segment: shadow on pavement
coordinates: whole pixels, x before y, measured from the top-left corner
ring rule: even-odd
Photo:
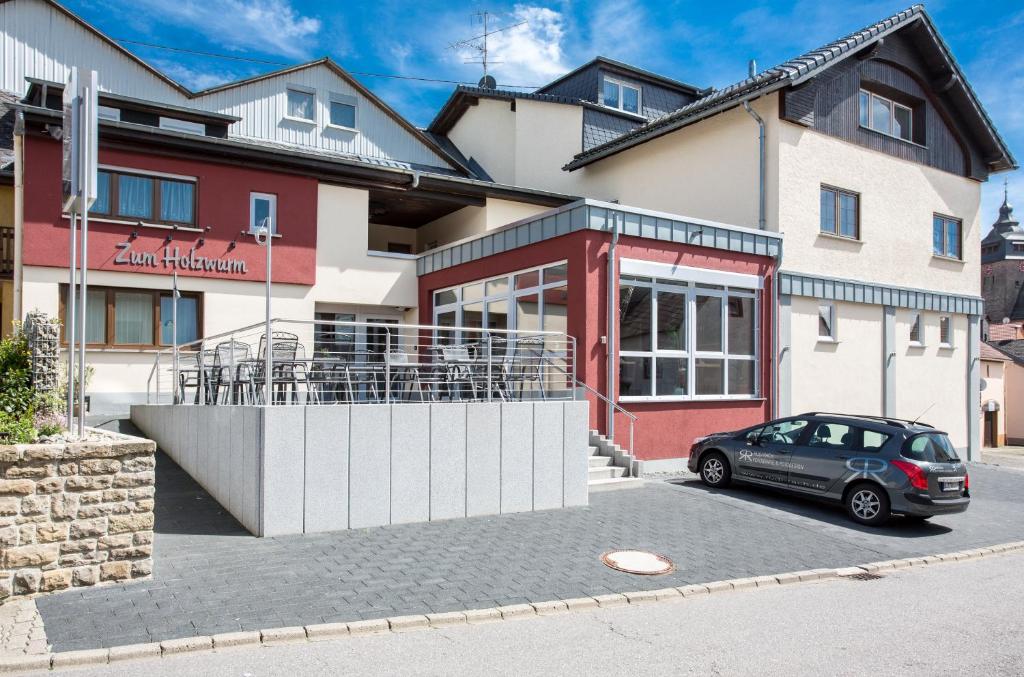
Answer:
[[[155,489],[155,534],[180,534],[184,535],[251,536],[239,522],[181,468],[159,449],[156,454]],[[141,437],[146,437],[126,416],[87,416],[87,423],[91,426],[114,432]]]
[[[814,497],[795,496],[773,488],[739,484],[735,483],[726,490],[717,490],[706,486],[699,479],[671,480],[670,484],[711,494],[724,496],[837,526],[874,535],[893,536],[901,538],[924,538],[948,533],[953,530],[946,526],[925,521],[918,521],[896,516],[880,527],[871,527],[858,524],[851,520],[842,506]]]

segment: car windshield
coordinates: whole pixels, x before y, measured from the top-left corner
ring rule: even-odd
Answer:
[[[906,442],[901,453],[904,457],[921,462],[946,463],[959,461],[959,457],[946,434],[937,432],[917,434]]]

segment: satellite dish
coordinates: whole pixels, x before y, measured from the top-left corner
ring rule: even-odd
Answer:
[[[1002,324],[1009,324],[1011,320],[1010,319],[1009,317],[1004,317],[1002,320]]]
[[[483,89],[496,89],[496,81],[494,77],[488,74],[482,77],[479,81],[478,86]]]

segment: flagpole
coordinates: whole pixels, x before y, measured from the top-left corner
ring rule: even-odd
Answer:
[[[87,296],[87,274],[89,190],[90,186],[89,168],[90,146],[96,140],[91,138],[88,121],[91,114],[91,96],[82,97],[81,110],[82,114],[79,139],[81,143],[79,157],[82,168],[80,175],[81,199],[81,244],[79,296],[79,333],[78,414],[78,436],[81,440],[85,435],[85,394],[87,325],[86,318]]]

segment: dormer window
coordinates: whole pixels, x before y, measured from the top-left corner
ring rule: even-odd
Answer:
[[[640,114],[641,106],[641,88],[606,77],[603,79],[602,102],[604,106],[621,110],[629,113]]]
[[[290,86],[287,89],[287,110],[286,117],[290,119],[305,122],[315,122],[315,92]]]
[[[891,136],[909,141],[913,141],[913,112],[911,108],[879,95],[862,89],[859,97],[860,103],[859,118],[860,126]]]

